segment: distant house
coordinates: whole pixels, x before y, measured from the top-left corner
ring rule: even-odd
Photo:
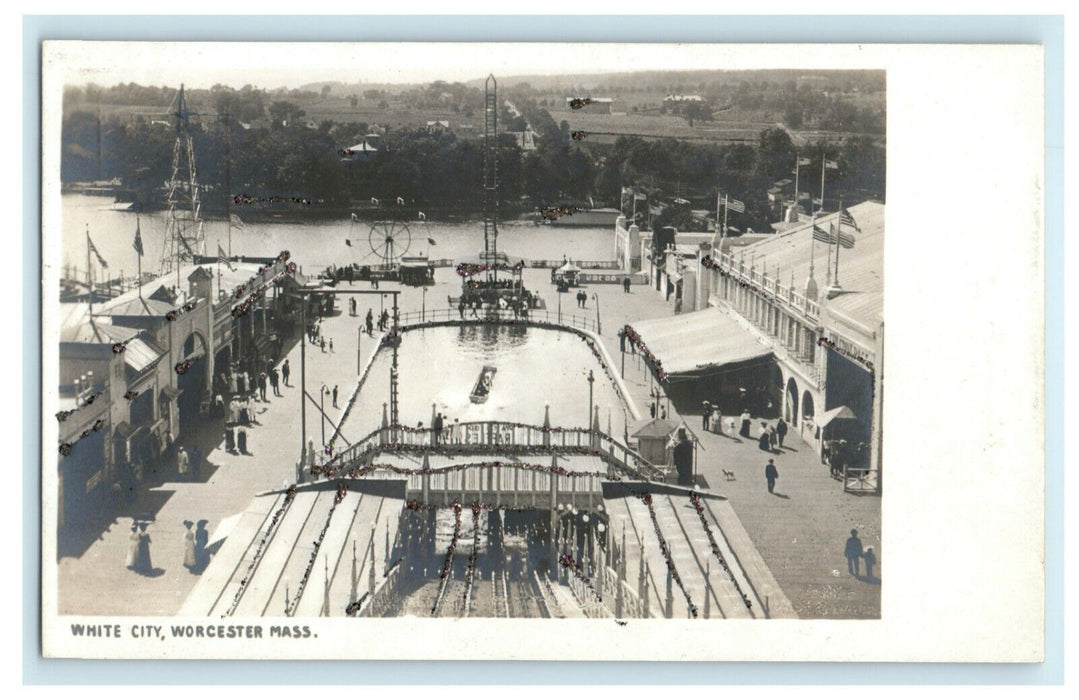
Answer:
[[[450,129],[450,125],[449,121],[444,120],[426,121],[426,131],[429,133],[439,133]]]
[[[529,127],[523,131],[517,132],[504,132],[514,137],[519,148],[524,151],[532,151],[536,150],[535,138],[538,134]]]
[[[701,95],[680,95],[668,94],[664,99],[665,103],[671,102],[674,103],[697,102],[703,102],[703,99]]]

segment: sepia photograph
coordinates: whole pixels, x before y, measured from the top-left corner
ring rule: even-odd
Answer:
[[[240,646],[330,637],[323,624],[364,623],[365,634],[440,621],[513,621],[506,629],[545,634],[568,621],[612,636],[641,635],[652,621],[698,625],[716,635],[733,626],[883,620],[889,548],[902,533],[881,527],[887,495],[883,446],[894,438],[885,421],[885,251],[888,198],[889,70],[828,62],[686,63],[673,49],[629,70],[592,70],[581,60],[506,66],[503,44],[445,63],[435,45],[381,47],[419,54],[396,67],[343,60],[308,58],[303,70],[246,59],[245,46],[48,42],[44,52],[44,333],[43,615],[70,644],[161,639],[178,659],[200,644],[233,642],[213,655],[248,655]]]

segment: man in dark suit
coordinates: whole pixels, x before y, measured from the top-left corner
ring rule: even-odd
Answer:
[[[849,537],[846,542],[845,550],[848,566],[848,572],[859,578],[860,570],[860,559],[863,555],[863,548],[856,529],[852,529]]]
[[[769,459],[765,469],[765,475],[768,487],[768,491],[770,494],[774,493],[774,489],[775,483],[778,478],[778,471],[773,459]]]

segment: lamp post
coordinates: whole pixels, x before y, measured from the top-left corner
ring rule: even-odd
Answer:
[[[329,391],[324,383],[320,390],[320,405],[321,427],[321,439],[324,447],[326,443],[325,438],[325,425],[324,402],[325,395]]]
[[[588,401],[589,416],[587,425],[590,432],[592,430],[593,416],[592,418],[593,394],[593,389],[595,378],[592,370],[589,370],[587,380],[589,384],[589,403]]]
[[[421,314],[421,322],[425,322],[425,301],[427,289],[426,280],[422,288]]]
[[[600,304],[598,294],[594,292],[593,297],[596,303],[597,334],[601,334],[602,330],[601,329]]]
[[[562,317],[561,302],[562,294],[561,290],[556,290],[558,301],[558,323],[561,324]]]

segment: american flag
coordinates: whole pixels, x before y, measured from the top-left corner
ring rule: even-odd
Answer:
[[[831,160],[825,160],[824,165],[826,169],[838,169],[839,166],[837,161]]]
[[[813,229],[813,236],[815,240],[827,243],[830,245],[835,243],[836,239],[834,235],[814,224]]]
[[[134,240],[133,245],[139,256],[143,256],[144,252],[142,240],[141,235],[140,225],[137,221],[137,226]]]
[[[806,157],[799,157],[797,160],[797,164],[800,166],[808,166],[811,162],[810,158]]]
[[[218,243],[218,256],[217,260],[218,262],[226,265],[230,270],[235,270],[231,262],[223,248]]]
[[[744,202],[734,199],[729,199],[726,205],[728,209],[741,213],[745,213],[745,206]]]
[[[857,231],[861,232],[853,217],[848,210],[844,208],[841,210],[840,217],[840,224],[849,226],[853,228]]]

